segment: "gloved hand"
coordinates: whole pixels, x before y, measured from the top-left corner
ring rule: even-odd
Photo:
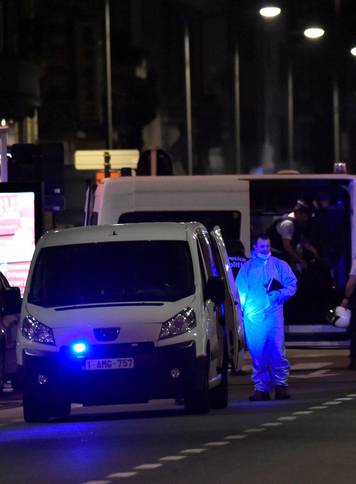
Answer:
[[[275,303],[279,302],[280,298],[280,291],[276,290],[278,291],[273,291],[269,293],[270,303]]]

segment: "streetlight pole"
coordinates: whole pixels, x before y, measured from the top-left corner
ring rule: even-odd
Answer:
[[[186,101],[186,122],[187,134],[188,168],[188,174],[191,175],[193,174],[193,148],[192,125],[192,107],[191,84],[191,71],[190,48],[190,34],[188,21],[189,20],[185,19],[184,24],[184,50],[185,72],[185,79]]]
[[[240,127],[241,123],[241,119],[240,111],[241,113],[240,96],[240,65],[239,58],[238,41],[235,33],[234,46],[234,101],[235,107],[234,111],[235,119],[235,151],[236,169],[236,173],[241,173],[241,132]]]
[[[1,163],[1,182],[7,182],[8,180],[7,158],[7,138],[8,128],[5,123],[0,125],[0,145],[1,151],[0,149]]]
[[[262,151],[262,165],[264,171],[269,171],[274,168],[274,157],[273,157],[276,139],[275,134],[275,118],[273,114],[274,108],[273,98],[275,94],[275,89],[277,66],[276,50],[274,48],[274,43],[276,39],[271,39],[270,31],[268,37],[265,35],[265,41],[263,46],[264,84],[264,141]],[[265,3],[263,7],[259,11],[260,15],[265,19],[264,26],[265,34],[268,32],[268,24],[281,14],[281,8],[274,4]]]
[[[336,72],[333,77],[333,120],[334,142],[334,163],[338,163],[341,162],[340,155],[340,116],[339,93],[339,88],[338,77]]]
[[[288,129],[288,168],[292,169],[294,165],[294,89],[293,70],[293,66],[292,61],[290,58],[288,61],[287,84],[288,108],[288,123],[287,121]]]
[[[111,62],[111,45],[110,22],[110,0],[105,0],[105,32],[106,72],[106,82],[107,120],[107,148],[112,150],[113,142],[113,132],[112,109],[112,85]]]

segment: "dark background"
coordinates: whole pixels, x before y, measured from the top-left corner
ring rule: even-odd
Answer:
[[[356,149],[354,132],[356,127],[356,59],[348,51],[356,42],[355,2],[351,0],[292,0],[275,2],[282,7],[282,15],[268,22],[257,13],[263,2],[251,0],[110,0],[113,137],[113,148],[147,148],[158,145],[172,155],[175,174],[188,172],[184,43],[184,27],[188,28],[190,33],[192,109],[193,173],[275,172],[282,169],[293,168],[306,173],[332,173],[334,161],[345,161],[351,174],[356,171]],[[0,0],[0,118],[5,118],[9,126],[9,145],[20,143],[52,144],[59,143],[63,145],[65,209],[57,213],[57,223],[65,225],[81,224],[86,181],[94,179],[94,172],[76,172],[73,165],[74,151],[80,149],[101,149],[107,147],[107,133],[104,0]],[[288,159],[287,80],[288,65],[292,66],[294,93],[294,154],[292,162]],[[236,163],[236,107],[234,89],[234,58],[238,52],[240,65],[241,165]],[[333,82],[337,83],[340,100],[340,160],[334,160],[333,107]],[[307,40],[303,35],[304,28],[312,23],[322,24],[327,34],[318,41]]]

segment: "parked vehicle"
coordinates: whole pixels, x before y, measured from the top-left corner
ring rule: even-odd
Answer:
[[[24,294],[20,324],[17,341],[17,359],[24,376],[23,405],[25,422],[44,421],[53,416],[68,416],[72,401],[88,405],[139,402],[145,402],[154,398],[184,398],[186,411],[203,413],[212,408],[224,408],[228,402],[228,364],[238,367],[243,345],[243,334],[236,305],[238,301],[222,237],[218,227],[210,233],[199,223],[146,223],[74,228],[46,233],[37,244]]]
[[[183,221],[198,220],[210,230],[216,225],[220,225],[228,254],[233,257],[233,242],[240,239],[249,253],[251,237],[268,229],[275,219],[291,211],[298,199],[304,199],[315,208],[311,231],[321,257],[310,265],[309,275],[300,281],[297,293],[285,306],[286,345],[296,347],[347,347],[349,343],[349,334],[347,329],[335,327],[328,323],[326,317],[328,310],[339,304],[352,260],[356,255],[356,176],[343,174],[307,175],[295,174],[277,174],[273,175],[240,175],[128,177],[120,179],[106,179],[92,191],[88,191],[85,218],[87,224],[165,221]]]
[[[20,312],[21,300],[20,289],[15,287],[11,287],[5,276],[0,271],[0,392],[5,382],[10,380],[15,389],[19,388],[19,384],[16,359],[16,336]]]

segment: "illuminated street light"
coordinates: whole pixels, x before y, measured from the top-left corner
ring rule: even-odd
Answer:
[[[356,47],[354,47],[350,49],[350,53],[354,56],[356,56]]]
[[[259,12],[261,16],[265,17],[266,18],[273,18],[281,14],[281,8],[274,6],[270,5],[272,6],[268,6],[261,8]]]
[[[294,161],[294,85],[292,59],[288,59],[287,72],[287,86],[288,102],[287,106],[288,112],[288,159],[289,167],[292,169]],[[319,39],[324,36],[325,30],[315,25],[304,30],[304,36],[311,40]],[[272,5],[268,6],[267,5],[258,12],[265,18],[271,18],[279,15],[281,12],[281,8]],[[334,94],[334,105],[336,101],[336,98]],[[356,56],[356,46],[354,55]],[[334,106],[334,112],[335,110],[335,104]],[[334,93],[335,95],[335,88]]]
[[[325,32],[325,30],[319,27],[310,27],[304,30],[304,36],[310,39],[318,39],[324,36]]]

